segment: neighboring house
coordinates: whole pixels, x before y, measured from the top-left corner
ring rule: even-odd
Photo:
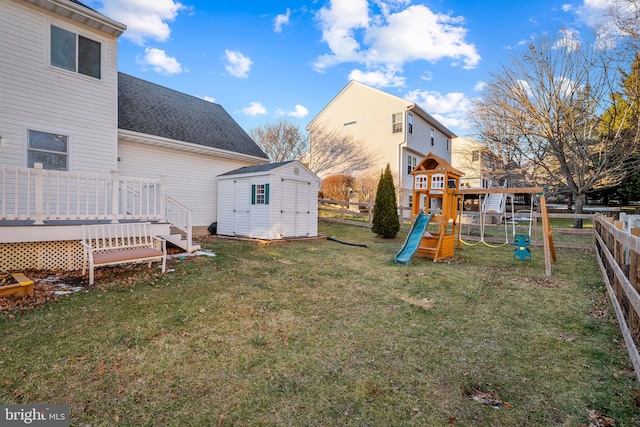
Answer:
[[[117,72],[117,42],[126,27],[77,1],[69,0],[2,0],[0,4],[0,187],[0,271],[28,268],[78,268],[81,258],[79,223],[90,221],[153,221],[156,234],[169,235],[171,231],[180,231],[180,236],[171,239],[189,251],[197,247],[190,242],[194,228],[202,230],[217,219],[217,197],[216,176],[239,167],[266,163],[269,159],[221,106]]]
[[[410,174],[419,162],[430,152],[450,162],[451,158],[451,139],[457,136],[415,103],[355,81],[351,81],[306,127],[310,134],[311,150],[313,154],[314,128],[320,128],[331,131],[337,129],[351,136],[357,141],[361,141],[373,161],[371,169],[382,171],[388,163],[396,179],[399,205],[407,207],[412,205],[413,178]]]
[[[217,235],[239,236],[271,240],[296,237],[317,237],[318,209],[318,191],[320,179],[300,162],[292,161],[245,167],[218,176],[218,210]]]
[[[489,188],[490,180],[486,175],[486,171],[485,158],[487,154],[487,150],[486,146],[473,140],[462,137],[455,137],[453,141],[451,160],[452,166],[465,174],[460,180],[460,188]]]

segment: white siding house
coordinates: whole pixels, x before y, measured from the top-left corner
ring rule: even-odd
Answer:
[[[220,105],[117,72],[117,39],[127,28],[76,0],[0,0],[0,272],[28,268],[51,269],[81,269],[80,224],[89,222],[152,221],[155,233],[188,250],[196,250],[191,240],[194,230],[206,232],[208,226],[217,219],[217,175],[245,166],[268,163],[269,158]]]
[[[0,84],[2,101],[0,105],[1,164],[32,167],[35,161],[43,161],[46,165],[65,170],[102,172],[107,173],[116,168],[117,149],[117,39],[126,27],[90,9],[70,2],[40,1],[34,5],[26,1],[7,0],[0,2]],[[94,43],[97,55],[94,65],[99,69],[88,71],[77,68],[83,58],[59,57],[59,38],[69,37],[72,43]],[[42,138],[57,138],[57,143],[44,148]]]
[[[387,162],[397,179],[396,184],[399,196],[398,203],[408,207],[412,191],[413,178],[410,173],[420,160],[431,152],[449,162],[451,161],[451,139],[457,136],[415,103],[355,81],[351,81],[307,126],[313,151],[314,137],[314,128],[332,131],[336,129],[341,133],[352,136],[355,141],[361,141],[373,161],[372,168],[378,171],[385,169]],[[330,171],[321,177],[332,174]]]
[[[320,179],[300,162],[296,160],[287,162],[245,167],[218,176],[218,211],[217,234],[271,240],[295,237],[317,237],[318,208],[317,197]]]

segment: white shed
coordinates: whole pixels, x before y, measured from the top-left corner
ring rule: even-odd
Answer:
[[[300,162],[294,160],[285,162],[243,167],[218,176],[218,196],[217,235],[239,236],[270,240],[294,237],[317,237],[318,209],[318,191],[320,179]]]

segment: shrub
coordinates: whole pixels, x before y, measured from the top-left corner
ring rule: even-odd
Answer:
[[[393,177],[388,163],[385,170],[381,175],[377,190],[374,208],[372,226],[372,231],[379,236],[385,238],[395,238],[400,228],[400,224],[397,211],[397,202]]]

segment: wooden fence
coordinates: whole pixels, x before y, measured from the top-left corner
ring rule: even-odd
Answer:
[[[327,199],[319,199],[319,214],[321,219],[371,228],[373,216],[373,204],[339,201]],[[581,229],[552,227],[552,233],[554,237],[554,246],[587,249],[593,248],[593,228],[589,227]],[[477,239],[480,234],[480,213],[472,211],[464,211],[463,215],[462,232],[463,239]],[[533,223],[531,239],[531,245],[542,245],[541,213],[534,213],[532,217]],[[501,226],[487,226],[494,229],[493,235],[488,230],[484,237],[485,241],[489,243],[499,243],[505,241],[504,232]],[[549,218],[566,219],[582,219],[590,224],[595,214],[549,213]],[[411,207],[398,207],[402,231],[408,231],[411,226]],[[519,221],[516,226],[521,235],[528,227],[528,222]],[[491,216],[496,214],[487,214]]]
[[[640,317],[640,230],[636,228],[626,232],[620,228],[624,226],[619,222],[615,222],[611,219],[597,214],[594,218],[595,242],[597,256],[610,299],[616,314],[638,381],[640,381]]]

